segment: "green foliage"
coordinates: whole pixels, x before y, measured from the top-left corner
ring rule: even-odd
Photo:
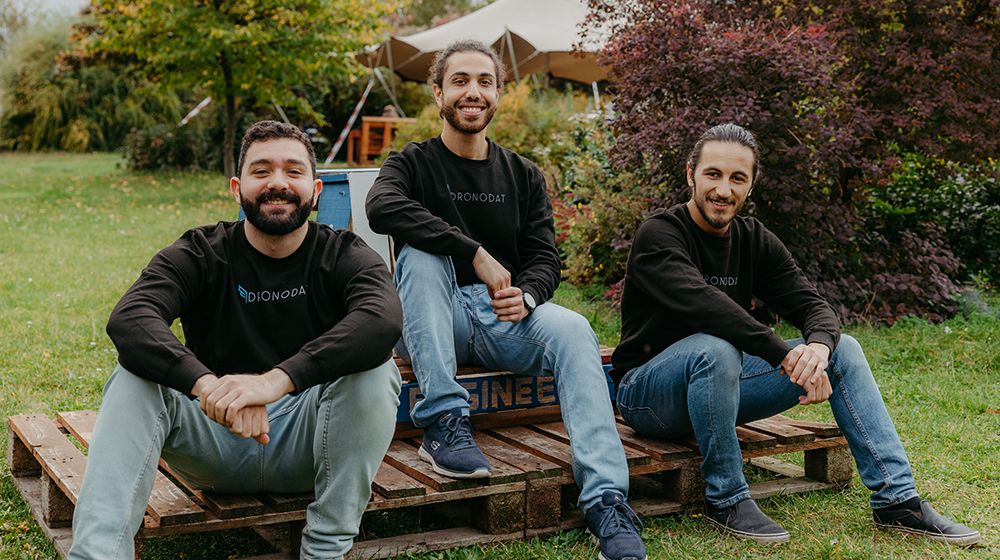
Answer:
[[[552,163],[558,165],[565,156],[566,145],[563,140],[573,127],[573,117],[586,106],[587,98],[568,89],[562,93],[549,90],[537,92],[527,83],[523,82],[519,84],[509,83],[502,92],[497,111],[488,128],[488,135],[491,140],[542,166]],[[408,142],[419,142],[442,133],[442,122],[437,105],[432,104],[425,107],[417,117],[418,122],[401,127],[393,143],[393,149],[400,149]]]
[[[127,168],[135,170],[168,170],[172,169],[221,171],[223,167],[223,140],[225,132],[224,111],[219,107],[208,106],[185,125],[181,126],[173,123],[161,124],[133,130],[125,139],[121,150],[125,157]],[[259,117],[242,109],[237,111],[236,128],[244,131],[258,121]],[[234,145],[233,158],[238,157],[239,145]],[[272,114],[269,118],[278,118]]]
[[[638,181],[631,173],[616,171],[610,164],[608,154],[615,141],[611,130],[596,118],[577,118],[573,129],[555,142],[566,151],[561,163],[562,185],[550,189],[557,231],[557,241],[569,281],[578,286],[596,283],[606,286],[620,280],[624,274],[632,234],[648,213],[649,201],[637,187]]]
[[[235,208],[221,177],[202,173],[135,173],[116,169],[117,155],[0,154],[0,305],[0,330],[8,343],[0,345],[0,419],[12,414],[45,413],[98,407],[102,385],[116,362],[115,349],[102,329],[113,306],[155,251],[174,241],[187,228],[234,216]],[[918,319],[900,321],[892,327],[853,327],[845,331],[860,340],[911,461],[921,495],[931,500],[938,510],[981,531],[985,544],[970,550],[873,530],[868,505],[869,492],[855,476],[851,489],[778,496],[760,501],[764,511],[794,534],[791,542],[780,547],[765,547],[719,535],[696,512],[644,517],[643,535],[650,558],[734,558],[788,560],[808,558],[921,560],[928,558],[983,560],[995,554],[1000,537],[1000,409],[1000,324],[995,317],[998,301],[986,298],[994,314],[975,313],[934,325]],[[423,554],[405,553],[409,559],[570,560],[596,557],[596,548],[582,530],[571,530],[543,539],[473,546]],[[13,486],[6,462],[6,445],[0,446],[0,558],[55,559],[55,553]],[[150,558],[220,558],[264,554],[268,546],[250,531],[218,531],[187,538],[160,538],[145,551]],[[560,289],[555,299],[590,318],[613,325],[615,317],[581,290]],[[798,419],[830,421],[830,407],[817,405],[792,409],[788,414]],[[618,329],[594,324],[603,344],[617,343],[605,333]],[[634,484],[633,495],[653,485]],[[377,526],[364,519],[363,528]]]
[[[971,276],[981,275],[1000,280],[1000,169],[1000,162],[991,161],[980,165],[962,165],[908,154],[899,169],[893,173],[874,195],[876,199],[872,209],[875,218],[883,224],[883,230],[898,231],[913,230],[921,223],[934,223],[943,228],[942,237]]]
[[[152,90],[144,79],[118,73],[107,67],[64,68],[57,63],[60,52],[73,46],[69,37],[70,23],[64,20],[42,21],[19,34],[0,71],[3,113],[0,117],[0,148],[14,150],[108,151],[117,149],[132,128],[149,126],[165,120],[175,121],[180,119],[180,101],[177,95]]]
[[[224,3],[199,0],[178,3],[167,0],[94,0],[85,11],[86,19],[77,28],[82,52],[91,57],[114,60],[121,64],[130,65],[156,82],[185,89],[205,91],[226,108],[227,124],[224,146],[225,174],[233,175],[235,165],[231,154],[235,133],[235,113],[237,100],[246,100],[258,106],[268,106],[275,102],[311,116],[320,123],[323,119],[295,89],[323,75],[346,74],[356,67],[350,53],[378,40],[384,26],[383,17],[395,7],[392,3],[375,0],[303,0],[293,3],[282,0],[238,0]]]

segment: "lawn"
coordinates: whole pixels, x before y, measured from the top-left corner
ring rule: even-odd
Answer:
[[[99,407],[101,387],[116,362],[116,352],[103,328],[113,306],[157,250],[173,242],[186,228],[234,217],[237,209],[228,194],[228,181],[216,174],[180,173],[137,174],[120,169],[117,155],[0,154],[0,416]],[[918,490],[941,511],[980,530],[985,544],[970,551],[874,531],[867,503],[867,491],[856,478],[850,490],[777,497],[762,501],[762,508],[792,533],[792,543],[768,549],[717,535],[696,514],[646,518],[644,535],[651,558],[966,558],[987,559],[1000,552],[1000,329],[993,309],[932,325],[914,318],[887,328],[857,327],[845,329],[864,345],[917,477]],[[51,558],[55,555],[10,480],[4,444],[0,449],[0,559]],[[581,531],[570,531],[545,541],[466,548],[414,557],[423,559],[594,559],[598,553]],[[248,530],[153,542],[146,550],[150,558],[211,559],[268,553],[267,545]],[[618,318],[584,292],[563,286],[556,299],[590,318],[603,344],[617,344]],[[364,518],[365,533],[392,532],[411,520]],[[831,420],[828,405],[793,410],[790,414],[817,420]]]

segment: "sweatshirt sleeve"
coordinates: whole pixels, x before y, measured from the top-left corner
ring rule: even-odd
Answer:
[[[334,243],[324,249],[323,267],[329,299],[342,301],[347,312],[331,329],[304,345],[300,351],[276,366],[288,374],[296,388],[296,394],[314,385],[333,381],[347,375],[374,368],[389,359],[402,331],[402,309],[389,272],[384,261],[355,234],[342,231]]]
[[[197,297],[209,276],[214,255],[198,230],[191,230],[175,243],[157,254],[117,304],[111,314],[106,330],[118,351],[120,364],[131,372],[145,379],[177,390],[189,395],[197,379],[211,372],[171,331],[170,326]]]
[[[831,306],[819,293],[800,268],[796,265],[792,256],[784,245],[769,231],[764,229],[763,238],[759,245],[763,250],[759,260],[761,264],[755,270],[763,277],[755,280],[755,295],[779,316],[800,330],[807,343],[818,342],[830,347],[831,354],[836,348],[841,332],[839,319]]]
[[[524,292],[532,294],[538,306],[550,299],[560,283],[561,273],[561,263],[556,246],[553,213],[544,178],[538,168],[532,164],[529,168],[529,203],[527,219],[517,241],[518,252],[521,260],[520,272],[512,282]]]
[[[708,283],[692,259],[688,242],[679,228],[661,219],[646,220],[640,227],[634,240],[629,270],[630,280],[658,304],[662,306],[678,319],[690,326],[693,331],[712,335],[730,342],[738,349],[766,360],[772,365],[778,365],[791,348],[769,328],[755,320],[751,315],[725,293]]]
[[[420,180],[412,163],[402,152],[392,152],[382,165],[380,172],[368,194],[366,201],[366,210],[370,227],[377,233],[392,235],[397,244],[397,251],[405,244],[427,253],[448,255],[470,263],[481,245],[466,235],[459,229],[433,214],[413,197],[417,187],[416,182]]]

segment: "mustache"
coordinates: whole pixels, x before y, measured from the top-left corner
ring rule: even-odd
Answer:
[[[706,196],[707,200],[714,203],[725,204],[735,204],[736,202],[735,197],[726,198],[715,196]]]
[[[301,204],[301,197],[291,190],[285,190],[281,191],[271,192],[266,191],[259,194],[255,201],[258,206],[269,200],[283,200],[297,205]]]

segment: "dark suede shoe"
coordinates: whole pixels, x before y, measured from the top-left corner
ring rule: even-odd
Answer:
[[[957,546],[973,546],[981,541],[980,533],[964,525],[951,521],[937,513],[926,500],[920,500],[919,509],[887,508],[873,509],[874,524],[879,527],[912,535],[922,536]]]
[[[747,498],[729,507],[719,509],[706,501],[705,506],[705,519],[719,528],[725,533],[730,534],[739,538],[750,539],[760,544],[773,544],[789,542],[790,537],[789,533],[779,525],[764,514],[753,499]]]

